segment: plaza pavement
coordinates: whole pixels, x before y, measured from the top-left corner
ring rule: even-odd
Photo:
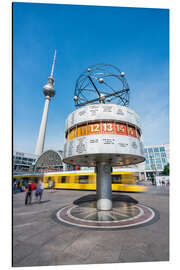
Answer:
[[[34,197],[32,205],[24,206],[24,193],[13,194],[13,266],[37,266],[60,265],[87,264],[137,262],[164,261],[169,261],[169,196],[168,187],[159,187],[149,186],[149,191],[146,193],[133,193],[127,194],[141,203],[151,207],[159,211],[160,215],[160,219],[151,225],[141,227],[122,230],[112,230],[106,231],[100,230],[89,230],[63,224],[55,220],[55,214],[60,208],[83,196],[90,194],[96,194],[92,191],[57,190],[52,193],[46,190],[43,195],[42,203],[35,203]],[[122,193],[115,193],[120,195]]]

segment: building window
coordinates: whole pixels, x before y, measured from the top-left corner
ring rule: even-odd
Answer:
[[[144,152],[147,153],[148,152],[146,148],[144,148]]]
[[[155,147],[157,148],[154,148],[154,152],[159,152],[159,148]]]
[[[160,151],[162,152],[165,151],[165,147],[160,147]]]
[[[155,164],[155,160],[150,160],[149,164],[150,162],[150,166],[154,166]]]
[[[149,159],[153,159],[154,158],[154,154],[151,153],[149,156]]]
[[[162,161],[165,165],[167,163],[167,159],[166,158],[162,158]]]
[[[146,164],[149,164],[149,160],[146,160]]]
[[[162,169],[162,165],[161,164],[157,164],[157,169]]]
[[[155,153],[155,157],[158,158],[160,158],[160,154],[159,153]]]
[[[145,156],[148,160],[148,154],[146,152]]]
[[[166,157],[166,153],[164,152],[162,152],[161,155],[161,157]]]
[[[161,159],[157,158],[159,159],[156,159],[156,163],[161,163]]]
[[[152,148],[148,148],[148,152],[151,152],[149,153],[153,152],[153,149]]]

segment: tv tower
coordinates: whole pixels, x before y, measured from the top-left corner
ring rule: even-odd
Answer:
[[[45,102],[44,109],[42,117],[42,119],[40,127],[39,134],[36,147],[35,154],[37,155],[41,155],[43,151],[44,147],[44,142],[45,138],[46,128],[48,113],[49,103],[51,98],[55,96],[55,90],[53,86],[54,82],[53,76],[54,70],[55,61],[56,57],[56,50],[55,50],[52,67],[51,74],[49,78],[48,76],[48,82],[43,88],[43,92],[45,96]]]

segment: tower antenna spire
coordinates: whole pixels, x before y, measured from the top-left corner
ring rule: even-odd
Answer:
[[[49,106],[50,100],[52,98],[55,96],[56,92],[53,85],[54,83],[53,75],[56,56],[56,50],[55,50],[52,67],[51,74],[49,78],[48,76],[48,81],[46,85],[43,88],[43,92],[45,96],[45,102],[44,109],[42,117],[42,119],[40,127],[39,134],[35,151],[36,155],[41,155],[43,151],[44,147],[45,136],[46,130],[47,119]]]
[[[53,78],[54,68],[56,56],[56,48],[55,51],[53,61],[51,73],[50,78],[54,79]]]

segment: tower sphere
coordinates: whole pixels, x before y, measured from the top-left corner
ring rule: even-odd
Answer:
[[[54,97],[56,92],[55,91],[54,87],[53,86],[54,81],[53,78],[48,77],[50,78],[48,78],[48,82],[43,88],[43,92],[45,96]]]

